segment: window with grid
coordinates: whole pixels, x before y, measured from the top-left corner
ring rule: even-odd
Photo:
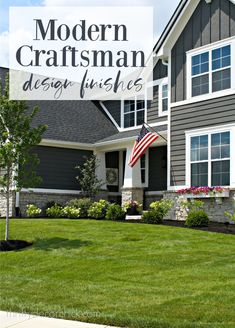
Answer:
[[[216,186],[220,185],[225,186],[230,184],[230,132],[223,132],[221,133],[215,133],[199,136],[191,137],[191,164],[190,162],[191,170],[191,186]]]
[[[144,123],[145,111],[145,101],[136,99],[137,100],[125,100],[124,103],[124,128],[133,127],[131,126],[136,126],[140,125]]]
[[[215,92],[231,88],[231,45],[227,45],[222,47],[214,49],[195,55],[191,56],[191,96],[193,97],[201,95]]]
[[[162,112],[167,112],[168,110],[168,84],[164,84],[163,86],[162,84]]]

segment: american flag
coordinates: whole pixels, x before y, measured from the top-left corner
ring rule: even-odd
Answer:
[[[130,159],[128,165],[132,167],[135,165],[139,158],[143,155],[146,150],[158,137],[159,136],[155,133],[150,132],[145,126],[144,123],[139,134],[138,135],[133,148]]]

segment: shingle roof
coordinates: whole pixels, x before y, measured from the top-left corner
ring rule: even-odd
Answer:
[[[98,104],[96,107],[96,102],[88,101],[50,101],[43,100],[39,101],[28,101],[29,109],[37,105],[40,109],[39,113],[34,117],[33,125],[44,124],[48,125],[48,128],[44,134],[42,139],[48,139],[60,141],[87,143],[94,143],[99,140],[110,136],[117,133],[117,129],[106,115],[103,110]],[[1,84],[4,85],[5,77],[8,71],[6,68],[0,68],[0,72]]]
[[[55,140],[76,142],[85,143],[94,143],[99,140],[110,136],[117,133],[117,129],[101,110],[91,101],[29,101],[30,107],[38,104],[40,110],[33,122],[34,125],[43,124],[47,124],[48,128],[42,138]]]
[[[128,131],[119,132],[111,136],[110,136],[98,141],[96,144],[120,140],[123,139],[128,139],[132,137],[136,137],[140,130],[140,128],[139,128],[137,129],[136,129]],[[163,126],[152,127],[152,128],[154,131],[159,132],[166,131],[167,129],[167,125],[161,125]]]

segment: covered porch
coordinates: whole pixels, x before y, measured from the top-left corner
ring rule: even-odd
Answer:
[[[138,161],[132,169],[128,164],[138,131],[135,130],[136,134],[128,138],[104,141],[96,145],[95,152],[100,163],[97,173],[98,177],[103,180],[103,185],[102,189],[108,200],[122,204],[130,200],[136,200],[142,203],[144,208],[147,208],[151,201],[161,199],[162,197],[163,191],[167,190],[167,142],[163,139],[167,137],[167,131],[165,130],[161,131],[162,137],[159,137]]]

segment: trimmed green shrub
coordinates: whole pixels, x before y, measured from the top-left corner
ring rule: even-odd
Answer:
[[[80,217],[80,209],[75,207],[69,206],[65,206],[62,210],[62,215],[65,217],[67,217],[71,219],[76,219]]]
[[[163,217],[161,212],[153,209],[153,210],[148,211],[143,213],[142,218],[141,217],[142,222],[150,224],[159,224],[163,223]]]
[[[80,209],[80,217],[84,218],[88,217],[88,210],[92,204],[92,202],[90,198],[82,198],[80,199],[73,199],[68,202],[67,201],[67,205],[71,207],[78,208]]]
[[[88,210],[88,216],[91,218],[97,219],[101,219],[105,218],[106,212],[109,205],[109,204],[110,203],[105,200],[99,200],[98,202],[94,202],[90,207]]]
[[[37,217],[41,214],[42,210],[40,208],[33,204],[29,204],[25,207],[27,207],[26,213],[28,217],[34,218],[32,217]]]
[[[63,208],[60,205],[56,204],[46,209],[46,216],[51,217],[57,218],[62,217],[63,217],[63,210],[62,212]]]
[[[209,219],[207,213],[203,210],[196,210],[198,211],[193,210],[189,212],[186,220],[185,225],[189,227],[197,227],[208,226],[209,222]]]
[[[53,207],[54,205],[58,205],[58,206],[62,207],[62,205],[58,203],[57,203],[54,201],[49,201],[51,202],[47,202],[45,206],[46,209]]]
[[[125,212],[120,205],[116,204],[110,204],[107,210],[105,218],[108,220],[112,220],[114,221],[119,220],[123,220],[125,217]]]

